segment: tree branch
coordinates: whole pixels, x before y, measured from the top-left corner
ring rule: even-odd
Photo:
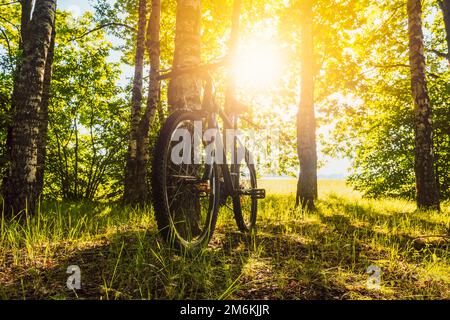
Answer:
[[[13,2],[5,3],[0,3],[0,6],[3,6],[15,4],[19,4],[21,2],[19,1],[11,1]]]
[[[126,24],[116,22],[113,22],[109,23],[103,24],[93,29],[88,31],[77,37],[75,37],[69,40],[68,42],[78,40],[92,33],[108,27],[114,26],[123,27],[128,29],[134,32],[137,32],[137,30],[133,27]]]
[[[406,64],[403,64],[399,63],[397,64],[381,65],[373,65],[373,67],[378,68],[388,69],[391,68],[400,68],[398,67],[410,68],[410,65]]]
[[[435,54],[440,57],[445,58],[449,60],[450,60],[450,53],[447,53],[447,54],[437,50],[433,49],[432,49],[429,51]]]
[[[398,63],[398,64],[380,65],[373,65],[374,68],[388,69],[393,68],[410,68],[410,66],[411,65],[407,64]],[[426,71],[427,75],[435,79],[436,79],[440,78],[440,76],[435,74],[428,71]]]
[[[1,32],[5,40],[7,45],[8,53],[9,62],[11,67],[14,68],[13,65],[13,60],[11,47],[9,39],[7,35],[3,29],[0,29]]]
[[[20,28],[16,25],[8,20],[2,16],[0,16],[0,19],[4,21],[9,24],[19,32],[20,32]]]

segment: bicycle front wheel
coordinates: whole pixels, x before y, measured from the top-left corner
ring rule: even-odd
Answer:
[[[206,126],[206,117],[200,112],[178,111],[168,118],[161,131],[154,152],[152,180],[153,202],[158,227],[164,237],[169,243],[178,248],[193,251],[200,249],[208,244],[214,231],[219,207],[219,184],[217,168],[215,164],[208,164],[198,157],[206,153],[204,143],[195,143],[202,140],[203,130],[197,130],[199,124]]]
[[[245,162],[236,166],[234,170],[235,180],[234,184],[237,191],[233,198],[233,208],[235,220],[240,231],[245,232],[250,232],[255,230],[257,217],[257,206],[258,196],[257,181],[255,165],[250,160],[248,150],[246,150]]]

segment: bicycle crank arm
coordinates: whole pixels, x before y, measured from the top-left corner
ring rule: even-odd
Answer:
[[[177,175],[172,175],[169,177],[175,178],[182,181],[182,182],[193,183],[191,184],[201,183],[205,181],[204,179],[199,179],[199,178],[195,176]]]

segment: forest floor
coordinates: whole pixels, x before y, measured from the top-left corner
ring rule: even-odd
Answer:
[[[44,203],[41,213],[21,223],[17,221],[1,221],[0,247],[0,299],[281,299],[450,299],[450,204],[445,204],[442,213],[415,211],[415,203],[401,200],[375,200],[365,199],[347,187],[343,181],[320,181],[321,193],[316,212],[304,212],[294,209],[293,181],[261,181],[270,194],[260,205],[257,236],[250,238],[238,232],[228,208],[221,211],[216,232],[208,248],[195,257],[181,256],[168,248],[159,236],[151,209],[138,211],[128,208],[103,204]],[[67,268],[71,265],[79,265],[81,272],[81,289],[73,292],[66,288]],[[379,274],[369,275],[367,269],[380,270]]]

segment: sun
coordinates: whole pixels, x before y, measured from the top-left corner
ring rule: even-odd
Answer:
[[[259,90],[260,89],[266,89],[273,85],[280,78],[282,73],[283,59],[280,49],[275,42],[269,41],[258,41],[247,41],[241,45],[235,58],[232,65],[232,72],[238,86],[243,88]]]

